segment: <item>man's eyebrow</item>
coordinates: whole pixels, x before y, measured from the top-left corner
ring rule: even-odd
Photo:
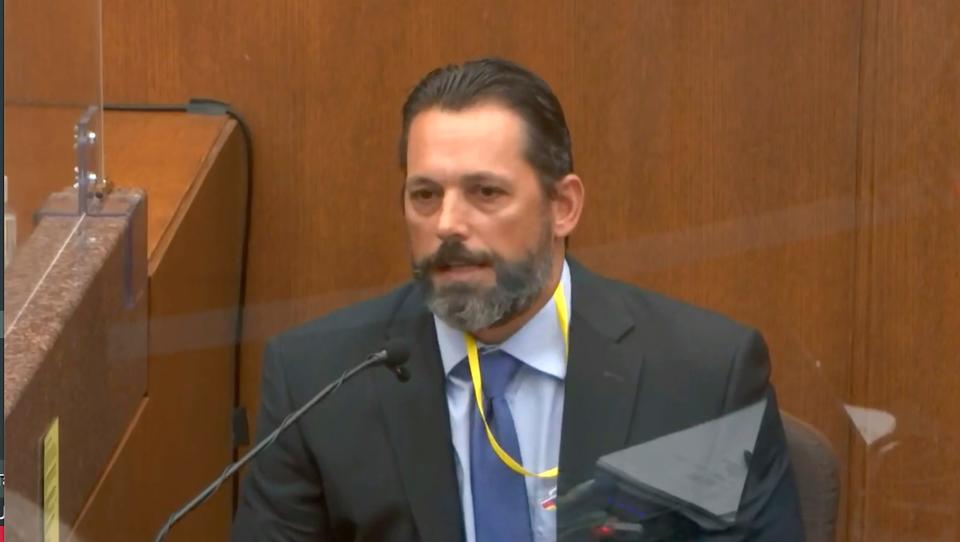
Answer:
[[[405,185],[425,184],[431,184],[435,185],[440,183],[429,177],[420,175],[415,175],[407,178],[405,181]]]
[[[473,182],[493,181],[503,183],[507,183],[508,179],[505,177],[489,171],[478,171],[465,174],[461,178],[464,182],[468,182],[475,183]]]

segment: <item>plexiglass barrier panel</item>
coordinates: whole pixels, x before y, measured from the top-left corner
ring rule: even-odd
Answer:
[[[5,526],[10,539],[58,540],[60,523],[74,513],[70,501],[77,486],[76,471],[69,459],[61,463],[54,428],[63,429],[61,444],[87,458],[87,444],[74,448],[70,417],[90,410],[69,402],[69,391],[76,383],[74,371],[81,366],[98,373],[101,381],[107,378],[96,348],[87,346],[66,356],[72,360],[61,367],[63,343],[94,345],[97,328],[133,314],[125,308],[111,314],[112,296],[97,284],[105,272],[114,273],[116,294],[134,297],[123,291],[128,284],[142,285],[144,281],[113,271],[114,258],[134,258],[144,226],[135,217],[136,209],[143,208],[143,194],[118,194],[126,203],[113,205],[119,210],[111,220],[94,223],[104,194],[101,41],[101,1],[4,0],[4,424],[8,437],[2,464],[15,472],[6,472],[6,506],[25,530],[11,531],[11,521]],[[76,324],[95,304],[105,317],[81,330]],[[124,374],[127,369],[117,369],[111,378]]]
[[[119,477],[144,476],[143,488],[120,488],[91,509],[147,539],[169,515],[222,471],[233,392],[245,410],[235,416],[241,450],[379,346],[396,314],[423,324],[414,335],[407,383],[379,368],[345,383],[265,452],[245,474],[268,473],[261,481],[241,483],[236,521],[299,527],[347,539],[470,538],[476,525],[464,481],[473,475],[454,445],[467,449],[472,404],[447,402],[464,382],[449,376],[437,328],[443,303],[428,303],[430,272],[415,277],[409,262],[434,257],[436,283],[460,282],[460,292],[488,292],[498,279],[494,262],[526,265],[548,233],[543,209],[564,210],[537,189],[536,164],[516,162],[528,175],[508,176],[453,203],[463,177],[481,186],[477,171],[503,171],[491,147],[524,159],[529,147],[505,147],[511,133],[463,145],[470,160],[413,137],[403,167],[395,160],[404,98],[431,69],[487,54],[513,59],[546,80],[561,103],[572,143],[572,171],[584,182],[584,204],[564,255],[572,268],[569,356],[533,396],[539,409],[564,390],[562,415],[533,426],[515,411],[521,443],[557,443],[557,458],[521,453],[525,467],[559,470],[559,476],[525,484],[533,527],[564,540],[792,540],[860,542],[955,542],[960,536],[960,370],[960,53],[960,11],[953,1],[725,2],[431,2],[363,10],[348,2],[299,2],[293,10],[248,0],[197,7],[192,0],[171,0],[144,9],[137,1],[112,3],[111,54],[116,95],[170,102],[207,94],[232,102],[249,118],[257,160],[243,280],[220,260],[239,261],[227,201],[197,184],[181,208],[170,214],[188,235],[157,244],[171,258],[158,264],[155,341],[165,360],[183,360],[150,399],[172,422],[154,430],[159,442],[192,443],[197,451],[172,445],[117,462]],[[232,496],[228,485],[172,533],[199,540],[223,539]],[[101,181],[104,173],[79,164],[71,138],[89,102],[68,100],[76,109],[65,117],[58,179]],[[228,307],[243,288],[242,347],[235,361]],[[443,196],[450,214],[417,213],[414,206]],[[41,69],[14,62],[22,87],[41,79]],[[66,86],[82,69],[47,70]],[[66,198],[49,209],[78,209],[87,199]],[[43,66],[80,48],[52,48]],[[29,42],[44,29],[7,29]],[[248,488],[281,488],[270,496],[244,495]],[[459,270],[473,254],[486,270]],[[114,514],[111,502],[129,503],[132,513]],[[517,274],[505,273],[505,290],[518,288]],[[533,357],[551,344],[538,332]],[[142,156],[162,154],[147,139]],[[31,114],[52,110],[21,101]],[[216,346],[219,363],[199,354]],[[29,156],[34,144],[7,154]],[[12,197],[19,178],[9,170]],[[484,123],[461,122],[464,132]],[[464,417],[451,428],[456,407]]]
[[[6,206],[7,220],[16,222],[16,235],[8,242],[9,261],[13,260],[16,245],[27,241],[49,195],[80,188],[81,183],[103,178],[102,129],[101,7],[99,0],[82,0],[73,2],[6,0],[4,6],[4,171],[6,181]],[[79,205],[75,210],[57,205],[57,212],[67,211],[79,216],[85,210]]]

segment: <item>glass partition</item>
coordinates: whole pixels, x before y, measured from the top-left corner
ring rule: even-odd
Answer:
[[[97,191],[104,188],[102,109],[101,9],[100,0],[82,0],[75,2],[4,0],[4,145],[5,223],[11,226],[5,240],[6,269],[5,332],[16,324],[30,297],[67,242],[73,238]],[[35,232],[42,216],[57,216],[58,227]],[[28,251],[30,261],[11,268],[22,248],[28,244],[36,246]]]
[[[536,291],[546,312],[520,346],[493,332],[477,351],[501,350],[519,359],[522,385],[510,453],[532,474],[514,486],[542,540],[650,540],[865,542],[954,542],[960,539],[960,112],[960,12],[955,1],[778,2],[572,1],[387,3],[359,10],[352,2],[210,2],[111,2],[111,95],[147,102],[101,115],[100,1],[5,0],[5,168],[16,249],[8,269],[4,330],[16,333],[40,285],[93,218],[127,213],[123,199],[105,198],[104,121],[126,148],[110,157],[110,176],[151,182],[150,391],[135,434],[91,502],[88,542],[120,526],[129,539],[147,539],[257,442],[267,442],[262,454],[170,532],[184,540],[225,540],[231,523],[280,538],[307,534],[339,540],[471,540],[476,528],[470,454],[518,472],[482,434],[474,376],[464,369],[464,335],[536,314],[517,291]],[[444,109],[426,120],[450,121],[412,136],[400,133],[404,99],[432,69],[487,55],[511,59],[544,79],[562,106],[573,160],[563,159],[562,142],[531,154],[522,118],[466,117],[471,107]],[[569,268],[569,319],[557,319],[530,257],[562,253]],[[570,231],[557,236],[546,210],[563,211],[548,188],[570,172],[583,182],[582,209]],[[411,343],[405,380],[381,367],[340,378],[381,349],[392,334]],[[203,105],[174,106],[190,95],[228,101],[248,119],[254,164],[232,119],[200,114]],[[491,139],[446,146],[440,136],[479,128],[501,129]],[[336,391],[289,426],[285,420],[329,385]],[[473,330],[452,308],[459,304],[485,316],[501,312]],[[555,258],[549,279],[563,283],[562,258]],[[252,206],[238,195],[253,174]],[[437,90],[487,78],[453,77]],[[548,372],[535,365],[545,350],[555,363]],[[430,298],[444,284],[448,298]],[[541,94],[527,104],[552,104]]]
[[[4,488],[5,528],[9,540],[66,540],[82,504],[92,490],[97,472],[83,470],[104,464],[119,435],[107,434],[104,446],[91,436],[104,430],[109,409],[117,410],[118,383],[137,382],[126,375],[143,373],[144,323],[135,316],[143,301],[142,257],[145,205],[142,192],[128,189],[114,191],[106,180],[103,153],[103,128],[100,0],[4,0],[4,313],[4,454],[0,460]],[[130,385],[128,393],[139,400],[142,390]],[[123,338],[114,338],[125,324]]]

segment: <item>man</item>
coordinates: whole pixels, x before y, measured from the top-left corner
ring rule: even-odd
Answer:
[[[277,427],[284,417],[393,336],[410,340],[409,382],[400,383],[386,370],[367,370],[305,415],[254,462],[243,484],[233,540],[543,542],[557,539],[557,524],[565,512],[555,499],[594,477],[597,460],[604,455],[703,423],[767,399],[734,526],[711,534],[676,514],[663,515],[701,539],[802,541],[797,500],[783,433],[769,379],[769,364],[763,339],[754,331],[714,314],[591,273],[566,255],[565,242],[578,223],[584,201],[584,183],[573,171],[570,137],[560,104],[546,83],[529,71],[505,60],[485,59],[433,70],[415,87],[404,106],[399,160],[405,176],[403,199],[415,280],[382,297],[347,308],[271,339],[265,354],[258,440]],[[585,539],[603,532],[586,530]]]

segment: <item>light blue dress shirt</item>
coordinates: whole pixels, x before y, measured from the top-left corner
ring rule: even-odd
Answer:
[[[566,368],[565,344],[552,297],[532,319],[501,345],[489,345],[503,350],[521,361],[521,367],[507,389],[506,396],[517,430],[523,466],[529,471],[540,472],[558,466]],[[463,333],[434,316],[439,347],[446,378],[446,393],[467,542],[475,542],[474,515],[470,475],[470,422],[472,409],[477,408],[469,375],[464,378],[450,373],[467,356]],[[525,477],[534,542],[552,542],[556,540],[556,509],[546,509],[543,504],[556,496],[556,478]],[[571,287],[569,266],[564,261],[561,282],[567,306],[567,315],[571,314]]]

